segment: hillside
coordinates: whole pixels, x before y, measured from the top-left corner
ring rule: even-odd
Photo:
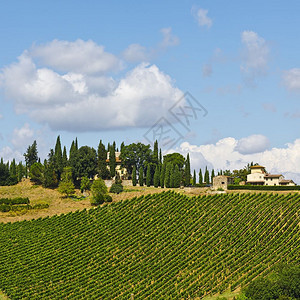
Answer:
[[[221,292],[229,287],[233,290],[249,282],[258,275],[269,273],[273,266],[282,261],[290,263],[300,262],[299,253],[299,224],[300,194],[242,193],[189,197],[169,191],[122,201],[94,209],[79,211],[49,218],[5,224],[0,224],[0,241],[1,245],[0,268],[0,289],[13,299],[129,299],[132,293],[135,299],[191,299]]]

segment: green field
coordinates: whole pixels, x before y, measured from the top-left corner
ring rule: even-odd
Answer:
[[[300,263],[299,250],[299,222],[300,194],[295,194],[239,193],[189,197],[172,192],[163,192],[122,201],[94,209],[84,210],[48,218],[4,224],[0,224],[0,289],[12,299],[130,299],[132,293],[135,299],[195,299],[239,288],[258,276],[268,274],[278,262],[293,263]]]

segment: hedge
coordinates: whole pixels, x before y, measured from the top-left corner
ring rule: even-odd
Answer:
[[[0,204],[14,205],[17,204],[29,204],[30,202],[28,197],[25,198],[19,197],[15,198],[0,198]]]
[[[278,186],[254,185],[228,185],[227,189],[230,190],[264,190],[281,191],[300,190],[300,186],[299,185],[293,186]]]

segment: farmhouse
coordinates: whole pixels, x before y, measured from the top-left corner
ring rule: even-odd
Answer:
[[[122,180],[128,179],[128,173],[126,168],[121,166],[121,161],[120,156],[121,152],[115,152],[116,162],[116,172]],[[110,169],[109,164],[109,156],[110,152],[108,152],[107,155],[106,164],[107,162],[107,168]]]
[[[281,186],[293,186],[296,184],[291,180],[286,180],[282,174],[269,174],[266,172],[265,167],[259,165],[255,165],[250,167],[251,171],[251,173],[247,175],[247,184],[258,185]]]

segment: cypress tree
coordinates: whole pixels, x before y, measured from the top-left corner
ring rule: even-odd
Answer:
[[[62,151],[61,147],[60,136],[58,136],[57,139],[55,147],[55,151],[54,153],[56,160],[55,170],[57,174],[58,179],[60,180],[63,169],[63,164]]]
[[[11,163],[9,171],[10,171],[10,175],[12,176],[16,176],[17,175],[16,164],[15,159],[13,159],[12,163]]]
[[[159,155],[159,163],[162,164],[162,153],[160,148]]]
[[[154,187],[158,188],[157,187],[159,186],[160,182],[160,171],[158,165],[157,165],[155,169],[154,178]]]
[[[63,151],[62,161],[63,167],[66,167],[68,164],[68,159],[67,155],[66,146],[64,146]]]
[[[204,176],[204,180],[206,184],[209,184],[209,172],[207,168],[207,165],[206,167]]]
[[[139,169],[139,179],[138,177],[139,181],[139,185],[142,186],[143,186],[144,182],[143,175],[144,170],[143,172],[143,168],[142,165]]]
[[[103,179],[107,179],[109,176],[110,175],[108,170],[107,167],[106,158],[107,160],[107,152],[105,148],[105,146],[102,142],[102,140],[101,139],[98,146],[97,157],[97,168],[98,176]]]
[[[110,172],[111,177],[114,177],[116,172],[116,164],[115,147],[115,141],[111,147],[109,156],[109,160]]]
[[[193,179],[193,186],[196,186],[196,172],[194,168]]]
[[[174,172],[174,186],[175,188],[179,188],[180,187],[181,179],[181,174],[179,168],[179,166],[177,165],[175,165]]]
[[[199,176],[199,184],[203,184],[203,177],[201,168],[200,167]]]
[[[166,165],[167,164],[163,163],[161,168],[160,177],[160,185],[163,189],[165,185],[165,177]]]
[[[132,182],[133,186],[136,186],[137,182],[136,173],[136,167],[134,164],[132,174]]]
[[[157,139],[154,143],[153,158],[153,162],[156,164],[158,164],[159,160],[158,153],[158,144]]]
[[[28,146],[26,153],[24,153],[25,160],[26,164],[26,178],[27,176],[27,172],[34,163],[38,162],[38,158],[37,143],[35,140],[31,146]]]
[[[76,147],[76,141],[72,141],[71,148],[70,146],[69,159],[69,165],[72,169],[73,182],[74,181],[75,181],[77,177],[78,173],[77,169],[77,165],[78,149]],[[76,139],[77,141],[77,138]]]
[[[150,187],[151,183],[151,171],[150,164],[148,164],[147,168],[146,179],[146,183],[147,187]]]
[[[175,179],[174,166],[175,165],[171,164],[170,173],[170,187],[173,188],[174,188],[175,183]]]
[[[211,178],[211,183],[213,183],[213,179],[215,176],[214,169],[212,169]]]
[[[165,176],[165,181],[164,183],[167,188],[170,188],[170,180],[172,164],[171,163],[167,163],[166,167]]]
[[[190,184],[191,177],[190,162],[189,154],[188,152],[187,157],[185,165],[185,186],[189,186]]]
[[[78,141],[76,136],[75,142],[75,146],[76,150],[80,149],[78,147]]]

